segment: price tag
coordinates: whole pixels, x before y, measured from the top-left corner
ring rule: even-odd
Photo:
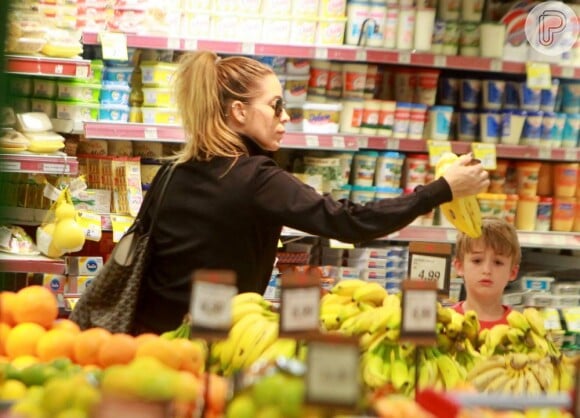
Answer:
[[[57,75],[62,75],[64,72],[64,66],[61,64],[56,64],[54,67],[54,74]]]
[[[319,147],[319,140],[318,136],[312,135],[305,135],[305,142],[307,147]]]
[[[101,223],[101,216],[98,214],[86,211],[78,211],[78,224],[83,228],[85,232],[85,236],[87,240],[99,242],[101,239],[102,234]]]
[[[127,36],[123,33],[101,32],[99,35],[100,40],[102,49],[102,58],[107,60],[128,61],[127,40]]]
[[[21,164],[20,162],[6,161],[0,161],[0,171],[9,172],[20,171],[21,169]]]
[[[279,239],[278,241],[277,248],[283,248],[284,245],[283,244],[281,240]]]
[[[551,147],[544,146],[540,145],[538,148],[538,157],[541,159],[551,159],[552,155],[552,151]]]
[[[344,137],[334,136],[332,138],[333,148],[344,149],[345,147],[345,139]]]
[[[123,236],[129,228],[134,222],[134,218],[129,216],[119,215],[110,215],[111,220],[113,232],[113,242],[117,243]]]
[[[245,55],[254,55],[255,53],[255,45],[254,43],[244,42],[241,46],[241,53]]]
[[[444,279],[447,266],[447,259],[439,257],[415,254],[411,263],[411,268],[410,277],[414,279],[419,279],[427,281],[433,281],[437,283],[440,288],[444,284],[439,282]]]
[[[368,148],[369,144],[369,138],[367,137],[358,137],[358,147],[361,148]]]
[[[359,371],[360,351],[358,345],[359,340],[327,337],[326,341],[322,339],[310,341],[308,345],[306,382],[306,400],[308,404],[355,409],[361,395]]]
[[[45,173],[60,174],[69,173],[70,171],[70,166],[67,164],[43,163],[45,164],[42,164],[42,171]]]
[[[158,131],[156,127],[145,127],[144,130],[144,138],[150,140],[157,140],[158,138]]]
[[[190,310],[192,326],[192,332],[199,334],[206,334],[214,336],[221,335],[227,335],[232,322],[231,301],[233,297],[237,294],[237,289],[235,285],[235,273],[232,271],[218,270],[199,270],[193,273],[192,290],[190,302]]]
[[[544,325],[547,330],[561,330],[561,325],[560,316],[558,310],[553,308],[544,308],[540,311],[544,318]]]
[[[480,160],[484,169],[489,170],[495,170],[497,166],[496,149],[495,144],[491,143],[478,143],[474,142],[471,147],[475,158]]]
[[[280,317],[280,331],[283,333],[308,332],[318,331],[319,327],[319,316],[320,290],[319,285],[315,287],[293,288],[286,288],[281,292]]]
[[[89,66],[77,65],[75,69],[75,77],[80,78],[88,78],[89,74]]]
[[[184,42],[184,49],[187,51],[194,51],[198,49],[198,44],[196,39],[185,39]]]
[[[326,48],[317,47],[314,51],[314,58],[317,59],[324,60],[328,59],[328,49]]]
[[[399,150],[400,144],[400,143],[399,139],[393,138],[388,138],[387,141],[387,149],[392,150]]]
[[[402,284],[403,289],[402,306],[401,340],[410,340],[422,344],[427,344],[431,340],[434,342],[436,338],[437,306],[437,290],[434,284],[420,281],[405,280]]]
[[[527,78],[526,83],[528,88],[537,89],[550,89],[552,85],[551,72],[551,68],[549,63],[527,62],[526,65],[526,70]]]
[[[494,72],[502,72],[503,70],[503,64],[501,60],[497,59],[492,59],[490,63],[490,70]]]
[[[579,153],[577,148],[565,148],[564,153],[565,151],[565,155],[564,157],[566,161],[575,161],[580,160],[580,153]]]
[[[411,53],[407,52],[400,52],[398,55],[398,62],[402,64],[410,64],[411,62]]]
[[[451,244],[445,243],[411,242],[409,245],[409,278],[413,280],[419,280],[434,283],[439,291],[444,293],[449,291],[450,275],[451,257],[452,249]]]
[[[181,43],[179,38],[173,38],[169,37],[171,38],[167,38],[167,49],[172,50],[177,50],[181,49]]]
[[[356,61],[367,61],[367,53],[365,49],[359,49],[356,51],[356,55],[355,57]]]
[[[65,295],[64,298],[64,306],[65,310],[70,311],[74,310],[75,307],[77,303],[80,298],[80,295],[76,295],[69,294],[71,295]]]
[[[329,242],[329,244],[330,248],[339,249],[353,249],[355,248],[353,244],[349,243],[342,242],[334,239],[330,239]]]
[[[441,68],[446,67],[447,63],[446,60],[446,56],[440,55],[436,55],[434,58],[434,63],[435,67],[437,67]]]
[[[430,163],[431,166],[435,167],[438,162],[444,153],[452,152],[451,145],[449,141],[438,141],[428,140],[427,142],[428,146],[428,150]]]
[[[62,191],[51,184],[50,183],[46,183],[44,188],[43,189],[43,196],[52,201],[56,201],[60,195]]]

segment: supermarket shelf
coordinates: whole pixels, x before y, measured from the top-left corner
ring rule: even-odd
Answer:
[[[35,256],[21,256],[4,253],[0,253],[0,272],[31,273],[38,273],[61,274],[65,274],[65,264],[63,259],[53,259],[39,255]]]
[[[20,154],[0,154],[0,172],[17,173],[32,173],[55,174],[67,174],[76,175],[78,172],[78,162],[76,158],[68,156],[63,153],[58,153],[54,155],[39,155],[28,153]]]
[[[55,58],[40,56],[6,55],[6,65],[5,72],[26,75],[30,75],[56,77],[68,77],[87,78],[90,74],[90,60]]]
[[[412,140],[350,134],[309,134],[293,132],[287,132],[281,144],[283,148],[319,149],[336,150],[348,150],[355,151],[362,148],[367,148],[379,150],[396,150],[406,152],[427,152],[427,146],[425,140]],[[159,142],[173,142],[180,143],[184,141],[184,134],[181,126],[161,125],[153,125],[134,123],[95,122],[84,122],[84,135],[88,139],[127,140],[149,140]],[[580,148],[545,148],[526,146],[497,144],[497,157],[504,158],[547,160],[576,161],[580,160]],[[451,141],[452,149],[456,153],[460,154],[468,152],[471,146],[470,142]]]
[[[180,50],[211,50],[218,53],[231,54],[278,56],[297,58],[319,59],[343,61],[362,61],[382,64],[395,64],[463,70],[525,74],[526,70],[525,63],[505,61],[490,58],[435,55],[430,53],[390,50],[379,48],[373,48],[346,46],[296,45],[272,44],[256,42],[242,42],[195,39],[149,35],[127,34],[127,43],[128,47]],[[580,78],[580,67],[572,67],[552,65],[552,75],[565,78]],[[93,32],[84,32],[83,37],[83,44],[99,44],[98,34]]]
[[[580,250],[580,233],[548,232],[536,232],[518,231],[518,235],[521,247],[532,248],[548,248]],[[421,241],[451,243],[455,243],[456,234],[456,230],[452,228],[433,226],[409,226],[382,238],[387,240],[407,242],[414,241]],[[309,236],[309,234],[290,228],[284,228],[281,235],[292,237]]]

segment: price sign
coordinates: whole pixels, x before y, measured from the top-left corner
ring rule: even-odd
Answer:
[[[495,170],[497,166],[496,148],[495,144],[491,143],[477,143],[473,142],[472,145],[473,156],[481,161],[483,168],[487,170]]]
[[[236,277],[234,271],[222,270],[198,270],[193,274],[192,291],[190,302],[190,310],[192,326],[192,332],[199,336],[205,335],[209,338],[223,336],[227,336],[229,330],[232,322],[231,301],[233,297],[237,294],[237,289],[235,285]]]
[[[564,66],[566,67],[562,67],[561,72],[562,77],[567,78],[573,78],[574,76],[574,67],[568,66]]]
[[[118,243],[125,233],[134,222],[134,218],[129,216],[119,215],[111,215],[111,220],[113,232],[113,242]]]
[[[356,61],[367,61],[367,53],[365,49],[358,49],[356,52],[356,58],[355,56]]]
[[[75,69],[75,77],[78,78],[88,78],[89,74],[89,66],[77,65]]]
[[[332,139],[333,148],[342,149],[346,148],[345,147],[345,138],[343,137],[337,136],[333,136]]]
[[[411,53],[407,52],[400,52],[398,56],[398,62],[402,64],[410,64],[411,62]]]
[[[184,42],[184,49],[187,51],[193,51],[197,50],[197,40],[195,39],[185,39]]]
[[[490,70],[494,72],[502,72],[503,70],[503,65],[502,60],[498,59],[492,59],[490,63]]]
[[[451,145],[449,141],[440,141],[428,140],[428,149],[429,155],[430,165],[434,167],[438,162],[444,153],[452,152]]]
[[[326,48],[316,47],[314,53],[314,58],[317,59],[324,60],[328,59],[328,49]]]
[[[307,147],[319,147],[319,140],[318,136],[314,135],[305,135],[305,142]]]
[[[565,154],[564,159],[567,161],[573,161],[580,160],[580,155],[577,150],[578,149],[572,148],[566,148],[564,152],[565,152]]]
[[[361,148],[368,148],[369,146],[369,138],[367,137],[358,137],[358,147]]]
[[[402,298],[402,305],[401,340],[411,341],[417,344],[426,344],[435,343],[436,339],[437,303],[437,288],[434,283],[422,281],[405,280],[402,284],[403,293]]]
[[[442,68],[446,67],[447,63],[446,58],[446,56],[442,55],[436,55],[434,58],[434,63],[435,67]]]
[[[317,278],[298,273],[294,274],[289,273],[282,275],[280,299],[280,335],[291,335],[295,337],[299,334],[309,335],[318,333],[319,329],[320,293],[320,282]]]
[[[254,43],[244,42],[241,46],[241,53],[245,55],[255,55],[255,45]]]
[[[360,397],[360,377],[359,366],[360,352],[358,344],[358,340],[327,336],[312,340],[308,344],[306,383],[306,400],[308,404],[354,409]]]
[[[410,279],[424,281],[434,283],[436,289],[442,293],[449,293],[450,277],[451,253],[452,251],[451,244],[440,243],[413,242],[409,244],[409,275]]]
[[[145,127],[144,130],[144,138],[150,140],[157,140],[158,138],[158,131],[156,127]]]
[[[330,248],[341,249],[353,249],[355,248],[353,244],[349,243],[342,242],[334,239],[330,239],[329,242],[329,244]]]
[[[552,155],[552,148],[544,145],[540,145],[538,148],[538,157],[541,159],[547,159],[547,160],[551,159]]]
[[[399,150],[400,144],[400,143],[399,139],[393,138],[388,138],[387,141],[387,149],[391,150],[395,150],[395,151]]]
[[[102,49],[102,58],[107,60],[128,61],[127,38],[125,34],[121,33],[101,32],[99,35],[100,40]]]
[[[171,37],[167,39],[167,49],[172,50],[177,50],[181,49],[181,42],[179,38],[171,38]]]
[[[89,240],[99,242],[101,239],[102,234],[101,223],[101,216],[98,214],[86,211],[78,211],[78,222],[80,226],[84,229],[86,239]]]
[[[67,294],[69,295],[64,295],[64,309],[67,311],[73,311],[80,298],[80,294]]]
[[[537,89],[550,89],[552,86],[551,71],[550,63],[529,62],[526,65],[526,72],[527,76],[526,83],[528,88]]]

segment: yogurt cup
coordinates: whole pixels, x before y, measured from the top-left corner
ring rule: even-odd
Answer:
[[[395,99],[399,102],[414,102],[415,90],[416,75],[416,71],[412,69],[403,69],[395,73],[394,80]]]
[[[576,198],[564,197],[556,197],[554,200],[552,220],[552,230],[562,232],[571,232],[574,222],[576,207]]]
[[[410,119],[411,115],[411,111],[413,104],[404,102],[397,102],[395,112],[395,119],[394,123],[393,134],[394,138],[407,138],[409,130]]]
[[[540,110],[547,112],[554,112],[555,110],[558,93],[560,82],[558,79],[552,79],[552,87],[549,89],[542,89],[540,97]]]
[[[490,110],[498,110],[502,108],[504,97],[506,81],[496,80],[482,80],[482,105],[483,109]]]
[[[405,181],[404,188],[412,191],[416,186],[425,184],[429,163],[429,158],[427,154],[408,154],[405,163]]]
[[[368,66],[367,64],[350,64],[343,64],[343,77],[342,81],[343,93],[343,98],[364,98],[365,89]],[[328,79],[328,73],[324,85],[325,86]]]
[[[379,135],[383,135],[389,137],[393,136],[393,132],[395,117],[396,103],[395,101],[383,100],[379,111],[379,124],[377,132]]]
[[[567,148],[576,147],[578,142],[578,138],[580,127],[580,114],[568,114],[564,125],[562,137],[562,141],[561,146]]]
[[[567,115],[564,113],[556,113],[555,122],[551,133],[552,147],[556,148],[561,146],[563,137],[564,129],[566,123]]]
[[[481,142],[486,143],[499,143],[501,136],[501,131],[502,119],[500,111],[488,111],[480,113],[480,134]]]
[[[482,217],[487,216],[502,217],[504,211],[506,196],[505,194],[481,193],[476,196],[478,201]]]
[[[516,162],[518,189],[518,194],[520,197],[525,196],[536,196],[539,174],[541,163],[533,161],[519,161]]]
[[[480,103],[481,87],[481,81],[477,79],[462,79],[460,83],[460,104],[463,109],[477,109]]]
[[[338,153],[337,157],[339,158],[342,175],[343,184],[349,183],[352,165],[354,157],[354,152],[348,151]]]
[[[552,191],[553,187],[552,164],[547,162],[542,162],[540,168],[538,175],[538,182],[536,194],[540,196],[550,196],[554,193]]]
[[[526,111],[514,110],[510,110],[506,111],[502,111],[502,133],[501,142],[502,144],[515,145],[519,144],[524,124],[526,119],[527,113]]]
[[[375,187],[371,186],[367,186],[353,185],[350,194],[350,200],[354,203],[362,205],[375,200]]]
[[[565,83],[562,83],[562,111],[569,114],[574,114],[580,112],[580,82],[567,80]]]
[[[402,168],[404,161],[404,155],[397,152],[382,152],[378,157],[375,172],[374,183],[377,187],[386,188],[399,188],[401,180]]]
[[[345,133],[360,133],[361,126],[362,122],[362,118],[364,106],[364,101],[361,99],[352,99],[348,100],[342,100],[341,102],[343,106],[340,119],[340,132]]]
[[[518,110],[520,105],[519,92],[519,82],[511,81],[507,81],[505,85],[504,101],[503,108],[507,110]]]
[[[543,112],[539,111],[529,111],[527,114],[522,133],[521,143],[525,145],[534,146],[539,146],[541,137]]]
[[[553,147],[553,138],[552,136],[554,132],[554,128],[556,121],[556,113],[552,112],[544,112],[542,120],[541,137],[540,144],[545,147]]]
[[[326,96],[330,98],[339,99],[342,93],[342,75],[343,67],[342,63],[332,62],[330,66],[328,74],[328,78],[326,86]]]
[[[352,191],[352,186],[347,184],[345,184],[338,189],[334,189],[331,191],[331,195],[334,200],[346,200],[350,199],[351,189]]]
[[[361,129],[361,133],[365,134],[376,135],[379,124],[379,116],[381,104],[381,101],[377,100],[365,100],[364,103],[362,120]]]
[[[434,106],[437,93],[437,88],[440,71],[438,70],[421,70],[416,73],[415,100],[415,102],[429,106]]]
[[[521,82],[519,90],[519,100],[521,105],[521,109],[531,111],[540,111],[541,95],[541,89],[528,87],[526,82]]]
[[[542,232],[546,232],[550,230],[551,226],[551,222],[553,206],[553,198],[549,197],[541,197],[538,203],[536,217],[535,231]]]
[[[315,94],[324,95],[326,92],[326,88],[328,81],[331,63],[329,61],[321,60],[313,60],[310,64],[310,75],[308,85],[308,94]]]
[[[517,207],[519,199],[519,196],[514,194],[507,194],[505,202],[503,218],[511,225],[515,225],[515,221],[517,212]]]
[[[353,161],[353,184],[359,186],[372,186],[373,184],[378,155],[378,152],[374,151],[365,151],[356,151]]]
[[[427,105],[416,103],[412,105],[410,117],[408,139],[422,139],[427,115]]]
[[[491,193],[504,193],[504,186],[506,179],[506,172],[510,161],[502,159],[498,159],[496,163],[496,169],[490,171],[489,175],[490,181],[490,186],[488,191]]]
[[[476,141],[479,137],[479,124],[480,120],[479,113],[475,111],[463,111],[459,112],[458,135],[460,141]]]
[[[428,112],[428,119],[425,131],[424,139],[429,139],[439,141],[449,140],[450,129],[453,110],[453,106],[432,106]]]
[[[540,198],[536,196],[520,196],[517,204],[516,221],[516,230],[531,231],[535,230],[536,222],[536,217],[539,200]]]
[[[388,199],[398,197],[402,195],[404,191],[400,188],[396,187],[376,187],[376,189],[375,200]]]
[[[460,80],[456,78],[444,77],[441,80],[440,103],[444,105],[455,106],[458,102]]]
[[[574,197],[576,194],[576,189],[578,181],[579,171],[579,163],[557,163],[553,165],[554,194],[558,197]]]

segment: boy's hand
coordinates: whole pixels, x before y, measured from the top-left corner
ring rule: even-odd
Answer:
[[[470,153],[462,156],[447,169],[443,176],[451,188],[453,198],[463,197],[477,194],[486,190],[489,186],[489,174],[484,169],[480,162],[474,160],[473,155]]]

